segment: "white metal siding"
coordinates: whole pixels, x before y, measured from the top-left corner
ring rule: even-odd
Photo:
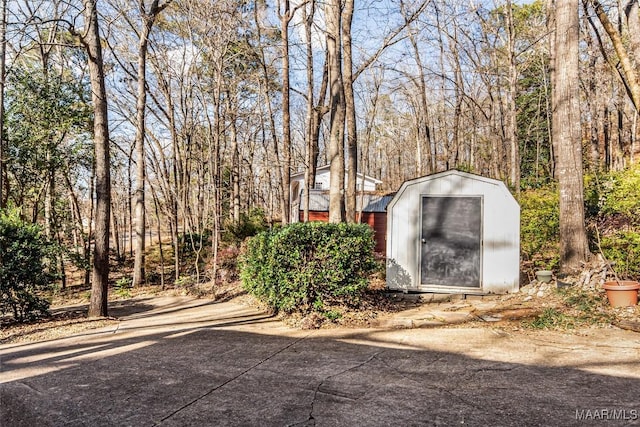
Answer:
[[[517,290],[519,283],[519,274],[520,210],[518,204],[502,182],[456,171],[450,171],[406,182],[388,206],[387,273],[387,284],[390,289],[422,291],[434,290],[420,285],[420,269],[421,197],[429,195],[452,196],[484,196],[482,222],[483,237],[481,275],[481,293],[505,293]],[[451,288],[440,291],[473,293],[479,291],[472,289]]]

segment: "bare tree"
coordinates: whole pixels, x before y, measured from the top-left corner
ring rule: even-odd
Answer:
[[[635,107],[636,111],[640,110],[640,79],[632,62],[632,54],[625,46],[622,36],[618,30],[610,20],[601,3],[597,0],[585,0],[591,4],[600,22],[612,43],[619,60],[622,70],[621,74],[624,78],[625,87],[629,96]],[[635,1],[630,1],[627,7],[631,16],[637,18],[637,5]],[[632,53],[637,49],[638,41],[632,44]],[[638,38],[638,34],[631,34],[630,39]],[[634,16],[634,6],[636,11]],[[631,28],[637,28],[637,22],[635,27]]]
[[[132,286],[139,286],[144,282],[145,278],[144,260],[146,220],[145,199],[146,168],[145,161],[145,119],[147,104],[146,76],[148,43],[150,34],[158,14],[170,4],[172,0],[168,0],[161,4],[159,0],[153,0],[147,11],[145,0],[139,0],[138,7],[142,22],[142,30],[139,34],[137,74],[136,132],[135,141],[135,150],[137,155],[135,202],[136,221],[135,234],[135,255]]]

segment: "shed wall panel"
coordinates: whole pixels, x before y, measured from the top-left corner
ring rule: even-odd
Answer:
[[[450,171],[442,173],[405,182],[388,206],[387,277],[387,284],[390,289],[424,291],[433,290],[420,284],[421,218],[421,197],[426,196],[483,196],[482,220],[482,233],[483,237],[481,273],[481,293],[503,293],[516,291],[519,283],[519,247],[520,241],[519,220],[520,210],[518,204],[502,182],[491,179],[456,171]],[[439,289],[438,291],[465,292],[460,288]]]

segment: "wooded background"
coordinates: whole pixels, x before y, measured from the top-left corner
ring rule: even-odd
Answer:
[[[58,262],[71,259],[85,268],[97,299],[91,303],[95,313],[105,312],[110,252],[116,260],[135,259],[133,284],[143,283],[151,272],[144,272],[145,247],[164,241],[163,264],[176,281],[183,275],[185,247],[196,259],[190,272],[198,281],[215,276],[223,233],[240,229],[258,216],[270,223],[290,221],[289,183],[291,174],[303,171],[312,185],[316,166],[331,164],[330,221],[355,221],[356,170],[384,181],[382,191],[393,192],[407,179],[455,168],[506,181],[515,194],[557,182],[560,188],[561,258],[570,269],[589,256],[584,235],[583,174],[622,169],[637,161],[640,87],[636,69],[640,59],[640,24],[638,0],[456,1],[445,0],[373,1],[338,0],[262,1],[238,0],[2,0],[0,67],[0,208],[19,208],[22,216],[43,225],[45,234],[67,249]],[[201,271],[199,257],[207,251],[214,273]]]

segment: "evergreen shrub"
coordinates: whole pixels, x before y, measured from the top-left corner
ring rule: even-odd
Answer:
[[[315,222],[308,223],[295,223],[284,227],[262,232],[249,240],[240,260],[241,278],[245,289],[265,303],[275,311],[307,313],[315,312],[324,313],[329,306],[336,305],[357,306],[368,285],[368,276],[375,268],[373,231],[365,224],[334,224]]]
[[[552,269],[557,266],[559,259],[558,255],[559,247],[559,195],[554,185],[548,185],[522,191],[519,202],[521,207],[521,249],[523,260],[531,262],[533,269]]]
[[[591,177],[586,188],[590,210],[591,221],[597,225],[592,241],[592,250],[596,252],[601,251],[608,260],[614,262],[614,268],[620,277],[635,280],[640,279],[640,163],[619,171],[612,171],[598,177]],[[600,240],[598,247],[598,236]]]
[[[20,321],[31,320],[48,313],[49,302],[40,296],[41,291],[51,286],[55,278],[46,267],[46,262],[53,250],[53,246],[44,238],[38,225],[25,222],[21,219],[16,211],[0,211],[0,314],[12,314],[15,320]]]

